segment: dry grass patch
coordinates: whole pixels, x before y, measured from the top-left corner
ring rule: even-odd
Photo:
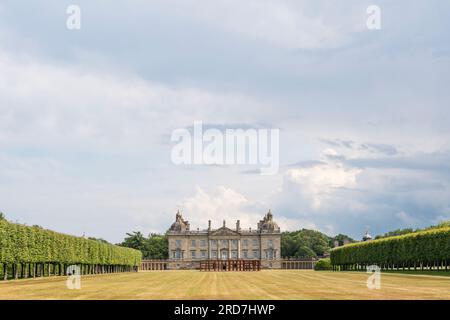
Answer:
[[[450,277],[401,274],[382,274],[381,290],[369,290],[366,286],[367,274],[355,272],[319,272],[300,270],[270,270],[258,272],[210,272],[188,271],[158,271],[108,275],[82,276],[82,290],[70,290],[66,288],[65,279],[58,277],[39,279],[18,280],[6,282],[0,282],[0,299],[241,299],[245,300],[254,299],[450,299]]]

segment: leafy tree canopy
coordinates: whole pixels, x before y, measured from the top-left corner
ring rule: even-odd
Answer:
[[[331,247],[330,243],[332,238],[318,231],[306,229],[290,232],[283,232],[281,242],[281,253],[283,257],[287,257],[310,258],[324,255],[328,253]]]
[[[161,234],[151,233],[147,238],[140,232],[133,232],[131,233],[127,233],[127,236],[124,240],[120,245],[126,247],[133,248],[141,251],[144,259],[164,259],[168,257],[168,242],[166,236]]]

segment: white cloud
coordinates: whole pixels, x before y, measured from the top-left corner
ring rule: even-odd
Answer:
[[[312,209],[317,210],[323,207],[328,207],[328,202],[336,191],[341,188],[355,188],[357,185],[357,176],[363,171],[360,169],[352,168],[348,168],[338,161],[334,162],[330,161],[305,168],[296,168],[287,170],[285,177],[285,188],[292,188],[302,195],[302,199],[309,201]],[[330,154],[337,155],[332,149],[328,149],[324,152],[329,156]]]
[[[221,227],[223,219],[227,221],[227,227],[234,228],[236,220],[240,220],[241,228],[250,228],[255,229],[258,223],[263,217],[269,209],[264,199],[257,201],[252,201],[242,194],[231,188],[223,186],[219,186],[213,190],[206,191],[197,186],[194,194],[183,201],[183,213],[185,218],[189,220],[193,229],[198,228],[203,229],[207,227],[206,222],[211,219],[213,228]],[[316,225],[306,219],[285,217],[281,212],[273,212],[274,218],[282,230],[295,230],[301,228],[306,228],[317,229]]]
[[[246,1],[228,0],[219,0],[221,1],[187,2],[190,10],[183,6],[189,13],[210,24],[215,25],[228,31],[263,41],[275,46],[290,49],[309,49],[337,47],[349,41],[351,32],[360,31],[358,26],[350,22],[354,19],[336,19],[339,8],[334,6],[334,10],[322,5],[322,12],[328,12],[327,16],[320,15],[317,10],[314,14],[311,9],[312,5],[305,1],[253,0]]]
[[[188,218],[192,227],[198,227],[201,229],[208,227],[204,224],[209,220],[217,227],[221,226],[223,219],[229,223],[229,227],[233,228],[236,220],[241,220],[241,226],[247,228],[251,227],[254,229],[257,223],[262,217],[264,213],[256,211],[259,205],[250,201],[243,195],[230,188],[223,186],[218,186],[216,190],[213,190],[209,193],[204,190],[200,187],[196,188],[194,195],[186,198],[183,202],[183,208],[186,213],[186,218]]]

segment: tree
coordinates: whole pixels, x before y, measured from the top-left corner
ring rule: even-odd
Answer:
[[[310,248],[306,246],[301,246],[303,247],[298,248],[294,255],[296,257],[309,258],[313,258],[317,257],[317,254]]]
[[[163,259],[168,258],[168,244],[167,237],[164,235],[153,233],[152,232],[147,239],[141,232],[134,232],[132,233],[127,233],[127,236],[121,244],[118,245],[139,250],[141,251],[144,259]]]
[[[126,247],[132,248],[138,250],[139,250],[144,253],[146,248],[146,240],[144,236],[141,232],[135,232],[125,234],[128,235],[120,245]]]
[[[343,234],[339,234],[334,237],[329,237],[329,245],[330,247],[334,247],[335,240],[336,241],[337,241],[339,245],[340,246],[345,245],[343,244],[352,243],[356,241],[347,235]]]
[[[167,237],[164,235],[157,234],[155,233],[151,233],[148,238],[146,244],[146,256],[144,255],[145,258],[154,259],[164,259],[168,258],[168,244]]]
[[[6,220],[6,218],[3,212],[0,212],[0,221],[4,220],[5,222]]]
[[[289,257],[294,257],[307,258],[319,256],[322,256],[330,250],[329,242],[329,238],[324,234],[318,231],[311,230],[305,229],[300,230],[292,232],[283,232],[282,236],[281,245],[281,252],[282,256]]]

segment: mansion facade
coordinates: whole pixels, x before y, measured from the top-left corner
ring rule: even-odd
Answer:
[[[201,261],[214,260],[259,260],[262,268],[272,268],[277,269],[281,268],[281,234],[280,229],[277,224],[273,221],[273,216],[270,210],[257,225],[256,229],[241,229],[239,219],[233,229],[226,226],[225,220],[221,228],[215,229],[211,229],[211,221],[208,221],[208,228],[205,230],[190,230],[190,225],[188,221],[184,220],[180,212],[177,212],[175,221],[171,226],[167,233],[168,240],[169,258],[168,269],[199,269]]]

